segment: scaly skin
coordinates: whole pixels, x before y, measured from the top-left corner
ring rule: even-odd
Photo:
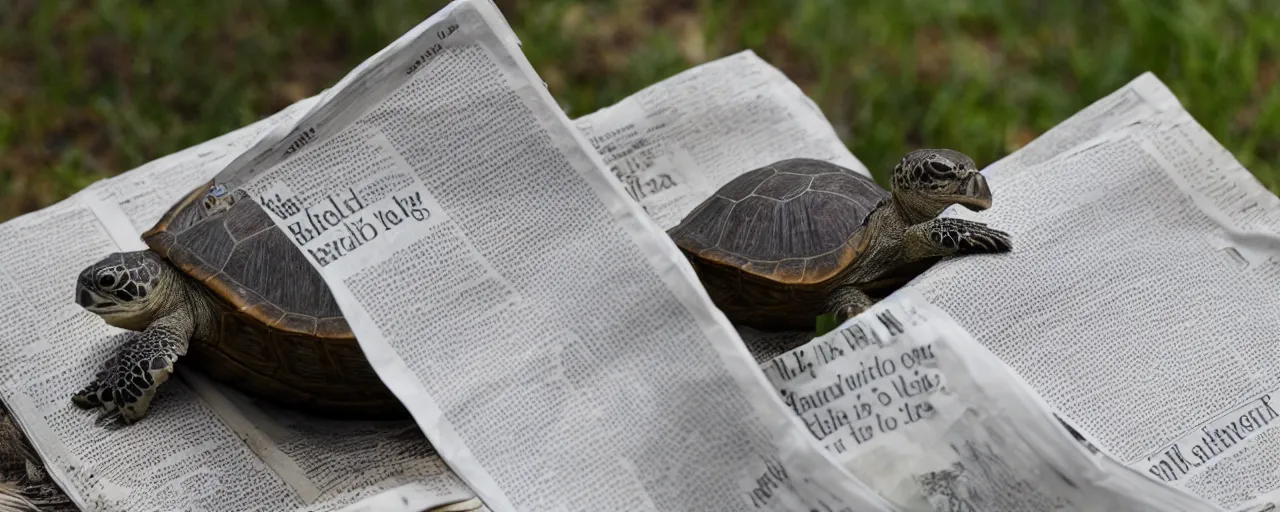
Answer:
[[[895,168],[892,178],[892,200],[885,202],[871,214],[869,225],[873,238],[869,250],[832,289],[842,293],[833,293],[827,311],[834,313],[841,322],[860,313],[876,301],[865,295],[850,291],[879,287],[868,285],[898,279],[903,283],[914,275],[908,268],[922,269],[924,264],[942,257],[957,255],[1006,252],[1011,250],[1011,242],[1008,234],[974,221],[951,218],[936,218],[951,204],[959,204],[979,211],[991,206],[991,194],[985,180],[969,157],[952,150],[915,150],[905,156]]]
[[[126,343],[109,359],[91,382],[72,397],[73,403],[87,409],[102,407],[107,414],[116,411],[126,423],[133,423],[144,417],[159,386],[168,380],[179,357],[185,355],[192,340],[207,340],[213,336],[216,323],[214,298],[156,254],[146,250],[113,254],[86,268],[78,278],[76,296],[79,304],[104,319],[108,324],[142,333]]]

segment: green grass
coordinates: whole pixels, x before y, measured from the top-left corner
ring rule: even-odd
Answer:
[[[1195,117],[1273,191],[1280,191],[1280,13],[1273,0],[1205,2],[1166,0],[1071,1],[801,0],[778,1],[610,0],[578,2],[559,0],[497,1],[525,44],[525,52],[572,117],[588,113],[691,65],[750,48],[783,70],[819,103],[851,149],[880,179],[904,151],[917,146],[950,146],[970,153],[982,166],[1006,154],[1144,71],[1153,71],[1174,91]],[[334,83],[352,67],[443,5],[445,1],[235,0],[169,2],[0,0],[0,221],[48,205],[97,180],[245,125]]]

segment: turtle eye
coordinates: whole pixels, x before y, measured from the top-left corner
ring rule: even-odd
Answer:
[[[935,173],[946,175],[952,173],[953,167],[945,163],[936,161],[931,161],[929,165]]]
[[[110,274],[104,274],[99,277],[98,282],[99,286],[106,287],[110,287],[115,283],[115,279],[114,275]]]

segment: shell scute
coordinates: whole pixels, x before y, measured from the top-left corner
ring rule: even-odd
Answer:
[[[272,344],[258,342],[262,333],[260,329],[255,329],[248,324],[236,313],[228,312],[221,315],[222,330],[225,335],[220,337],[216,348],[226,356],[254,372],[265,375],[271,375],[275,373],[281,364],[281,358]]]
[[[770,167],[765,167],[750,171],[739,176],[722,187],[716,192],[715,196],[723,198],[732,202],[741,201],[754,193],[757,187],[766,180],[778,173]]]
[[[775,236],[782,227],[778,222],[776,211],[778,204],[776,200],[753,195],[737,203],[724,217],[725,225],[717,247],[728,253],[740,256],[747,260],[778,260],[776,249],[777,237]]]
[[[314,334],[318,323],[316,318],[312,316],[298,315],[290,313],[286,313],[280,319],[276,325],[281,329],[308,334]]]
[[[717,246],[725,226],[728,221],[727,214],[733,207],[735,202],[721,197],[713,196],[701,204],[695,212],[700,218],[707,219],[703,222],[683,224],[674,229],[681,229],[680,236],[691,241],[692,245],[703,248],[713,248]]]
[[[258,234],[266,230],[275,228],[274,223],[263,208],[245,208],[236,211],[237,215],[230,215],[224,218],[222,223],[231,237],[238,242]]]
[[[782,201],[793,199],[807,190],[813,180],[812,176],[788,173],[780,173],[772,176],[762,182],[755,190],[754,194]]]
[[[324,349],[325,341],[314,338],[297,338],[292,340],[289,356],[282,361],[290,373],[306,378],[322,381],[332,376],[336,375],[334,366],[330,361]]]
[[[803,276],[805,268],[806,260],[796,259],[790,259],[779,262],[773,274],[774,279],[784,282],[794,282],[799,280]]]
[[[812,176],[835,172],[842,170],[846,170],[829,161],[817,159],[800,157],[781,160],[770,165],[769,167],[780,173],[786,173]]]
[[[200,259],[211,273],[215,273],[226,264],[236,246],[235,242],[221,223],[213,222],[206,222],[194,226],[177,236],[177,243],[194,256]]]

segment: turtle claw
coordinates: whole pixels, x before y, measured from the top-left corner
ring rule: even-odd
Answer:
[[[121,416],[118,410],[114,410],[112,411],[103,411],[94,419],[95,426],[109,430],[116,430],[124,426]]]
[[[96,389],[91,386],[71,396],[71,400],[73,404],[82,409],[92,409],[103,405],[98,397]]]
[[[956,242],[956,255],[1000,253],[1012,251],[1012,242],[1009,233],[988,227],[984,224],[976,224],[960,234]]]
[[[119,409],[121,417],[125,423],[130,424],[134,423],[143,418],[146,414],[150,404],[151,400],[154,396],[156,388],[152,387],[143,390],[143,395],[140,397],[136,397],[131,401],[124,401]]]
[[[99,423],[98,426],[104,430],[109,431],[118,431],[124,429],[128,424],[118,415],[113,417],[110,421]]]
[[[933,219],[929,221],[909,227],[905,232],[905,244],[908,254],[908,260],[915,261],[932,257],[1006,253],[1012,250],[1011,236],[1006,232],[992,228],[983,223],[965,219],[948,217]]]
[[[836,320],[837,325],[841,324],[863,312],[867,308],[856,306],[846,306],[837,311]]]
[[[114,424],[118,424],[121,419],[121,412],[108,390],[103,387],[97,379],[94,382],[79,392],[73,395],[71,399],[73,404],[82,409],[90,410],[100,408],[99,412],[94,421],[96,426],[112,429]]]
[[[97,373],[92,381],[84,388],[72,395],[71,400],[77,406],[83,409],[91,409],[106,406],[104,398],[110,397],[106,392],[106,387],[103,383],[108,374],[104,370]],[[107,362],[107,366],[115,362],[115,357],[114,356]]]

